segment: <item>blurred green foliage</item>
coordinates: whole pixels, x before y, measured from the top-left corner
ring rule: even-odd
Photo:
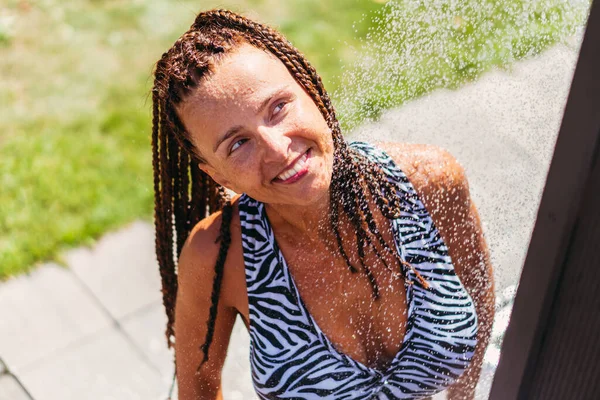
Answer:
[[[379,0],[264,0],[180,1],[156,0],[104,1],[8,0],[0,10],[0,279],[28,270],[38,261],[52,260],[60,262],[60,252],[67,247],[91,243],[103,233],[138,218],[151,221],[153,212],[152,176],[150,142],[150,105],[149,93],[153,63],[191,23],[197,11],[217,6],[229,8],[270,24],[279,29],[305,54],[322,76],[328,90],[336,93],[344,83],[340,73],[361,59],[365,42],[377,47],[377,32],[385,21],[386,6]],[[390,86],[383,85],[361,98],[344,96],[353,106],[341,107],[344,126],[351,127],[363,118],[374,117],[384,108],[398,105],[410,98],[451,82],[455,86],[499,62],[493,58],[473,62],[477,54],[457,52],[450,67],[440,73],[451,78],[431,84],[430,64],[407,71],[414,91],[402,90],[402,78]],[[572,32],[572,27],[551,20],[542,24],[525,25],[512,49],[515,59],[534,53]],[[496,7],[497,19],[504,28],[479,35],[478,39],[495,48],[496,55],[506,51],[504,41],[486,42],[486,36],[505,35],[514,23],[501,7]],[[479,31],[476,18],[467,21],[457,33],[455,40],[459,42]],[[534,21],[542,21],[541,14],[527,16]],[[407,21],[420,16],[406,14]]]

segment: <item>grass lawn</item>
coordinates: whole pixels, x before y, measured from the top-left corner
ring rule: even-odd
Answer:
[[[558,0],[485,2],[456,4],[449,1],[437,1],[435,13],[412,1],[389,3],[377,0],[272,0],[218,1],[117,0],[68,2],[55,0],[4,0],[0,9],[0,280],[31,269],[37,261],[59,260],[62,248],[91,243],[103,233],[138,218],[152,221],[153,202],[150,139],[150,90],[152,64],[191,23],[196,12],[217,6],[226,7],[277,26],[313,62],[333,96],[344,126],[348,130],[366,118],[376,118],[382,111],[439,87],[456,87],[496,65],[503,65],[538,52],[569,35],[584,22],[589,1],[576,5]]]

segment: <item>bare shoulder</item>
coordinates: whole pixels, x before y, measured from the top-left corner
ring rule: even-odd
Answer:
[[[443,203],[445,198],[451,195],[454,204],[456,200],[469,201],[469,189],[468,182],[464,168],[450,152],[438,146],[422,144],[394,143],[385,142],[376,144],[387,153],[407,176],[409,180],[425,203]]]
[[[194,227],[190,233],[182,249],[181,257],[192,258],[197,262],[190,264],[203,263],[207,262],[210,264],[216,258],[219,248],[219,238],[223,217],[222,211],[218,211],[199,221]],[[237,211],[238,203],[234,200],[233,205],[234,209],[232,219],[230,226],[233,242],[237,236],[234,234],[237,229],[239,232],[239,216]]]
[[[204,289],[207,284],[212,282],[215,273],[214,269],[220,247],[219,239],[223,217],[222,212],[218,211],[199,221],[190,233],[181,251],[178,266],[178,278],[180,290],[191,288]],[[238,208],[238,197],[233,202],[233,213],[230,225],[230,234],[231,240],[225,263],[222,287],[222,300],[226,303],[237,308],[235,297],[231,295],[239,283],[240,267],[243,271],[243,258],[241,254],[241,231]]]
[[[474,271],[464,265],[464,260],[473,254],[482,252],[485,246],[478,215],[470,196],[468,184],[464,169],[455,158],[446,150],[440,147],[431,145],[401,144],[386,144],[380,145],[406,174],[450,251],[451,255],[455,261],[455,268],[464,282],[469,279],[461,271]],[[468,241],[479,244],[477,249],[473,248],[469,250],[463,244]]]
[[[470,196],[468,183],[464,168],[459,163],[449,152],[437,146],[387,143],[377,144],[391,157],[406,174],[433,220],[449,250],[457,274],[471,295],[479,303],[484,298],[493,302],[493,274],[490,261],[489,249],[485,240],[478,212]]]
[[[182,252],[187,248],[189,252],[197,253],[201,253],[205,255],[203,258],[212,254],[216,256],[219,247],[218,240],[222,224],[223,214],[221,210],[220,210],[199,221],[194,227],[190,233],[187,239]],[[238,204],[237,199],[232,204],[234,208],[231,224],[232,231],[237,227],[239,227],[239,217],[237,212]]]

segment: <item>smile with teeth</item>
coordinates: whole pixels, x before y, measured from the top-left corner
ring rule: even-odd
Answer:
[[[282,181],[286,181],[296,175],[300,172],[304,171],[306,162],[308,158],[308,151],[303,156],[298,159],[295,163],[280,174],[276,178],[277,180]]]

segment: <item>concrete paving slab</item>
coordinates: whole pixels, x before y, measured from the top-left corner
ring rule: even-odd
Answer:
[[[130,336],[139,349],[141,349],[160,373],[163,381],[167,386],[171,383],[174,369],[173,364],[173,351],[168,349],[164,332],[165,332],[167,319],[162,303],[158,302],[124,318],[120,322],[121,326],[126,333]]]
[[[120,322],[123,328],[144,352],[160,372],[162,381],[166,387],[171,384],[173,371],[173,351],[167,350],[164,335],[166,324],[166,317],[162,303],[158,303],[125,318]],[[222,376],[224,398],[230,400],[243,400],[256,398],[251,379],[249,359],[249,337],[243,322],[238,318],[234,327],[230,341],[230,345]]]
[[[46,264],[27,275],[22,275],[0,284],[0,313],[2,320],[2,329],[0,329],[0,355],[15,373],[38,360],[56,353],[73,343],[111,324],[110,319],[98,307],[94,300],[81,286],[71,271],[54,264]]]
[[[230,342],[231,344],[229,348],[223,371],[223,391],[225,399],[238,400],[246,400],[257,399],[252,382],[251,375],[249,357],[249,350],[250,342],[249,335],[243,322],[238,316],[233,330]]]
[[[114,318],[118,319],[132,312],[161,300],[161,285],[159,270],[154,251],[154,231],[148,223],[137,221],[118,231],[106,235],[95,244],[92,249],[81,248],[70,251],[65,254],[65,259],[68,265],[102,303],[108,310]]]
[[[83,399],[106,400],[164,400],[167,395],[168,387],[164,385],[159,373],[144,360],[139,355],[117,329],[112,326],[54,356],[35,363],[22,370],[18,376],[35,400],[78,400]]]
[[[9,374],[0,375],[0,400],[32,400],[32,399],[17,380],[15,377]]]

